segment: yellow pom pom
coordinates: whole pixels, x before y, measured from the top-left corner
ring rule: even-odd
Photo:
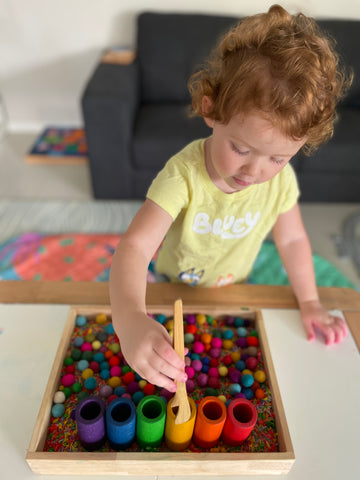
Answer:
[[[114,343],[110,345],[109,344],[109,349],[115,354],[117,354],[120,350],[120,344],[118,343]]]
[[[196,317],[196,321],[198,325],[203,325],[207,320],[206,316],[203,314],[197,314]]]
[[[138,384],[141,390],[144,388],[147,383],[147,381],[142,379],[142,380],[139,381]]]
[[[252,375],[253,377],[253,372],[249,369],[244,369],[242,372],[243,375],[248,374]]]
[[[260,370],[257,370],[254,374],[254,379],[260,383],[264,383],[266,379],[266,375],[264,371]]]
[[[92,342],[92,346],[93,350],[98,350],[100,349],[102,344],[101,343],[99,340],[96,340]]]
[[[105,324],[107,321],[107,317],[106,315],[102,313],[103,314],[98,314],[96,317],[96,322],[99,324]]]
[[[225,341],[224,339],[222,344],[224,349],[227,350],[231,350],[231,349],[233,346],[233,341],[226,339]]]
[[[84,370],[83,371],[81,375],[84,380],[86,380],[88,378],[93,376],[94,374],[93,370],[91,368],[87,368]]]
[[[218,398],[224,403],[228,402],[227,401],[226,397],[223,395],[219,395]]]
[[[174,321],[173,319],[169,319],[165,325],[165,326],[168,331],[173,330],[174,326]]]
[[[241,355],[239,351],[236,351],[231,353],[231,357],[234,363],[238,361],[239,359],[240,361]]]
[[[111,377],[108,381],[108,385],[115,389],[117,387],[121,385],[121,381],[120,377],[114,376],[115,377]]]
[[[228,368],[225,366],[221,366],[218,368],[219,374],[220,376],[225,377],[228,373]]]

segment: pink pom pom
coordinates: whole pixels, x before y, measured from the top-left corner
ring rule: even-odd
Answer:
[[[195,341],[193,345],[193,352],[199,354],[203,353],[204,349],[205,348],[203,343],[199,341]]]
[[[197,382],[200,387],[203,387],[207,385],[208,379],[208,375],[204,373],[200,373],[197,377]]]
[[[212,337],[211,343],[212,347],[213,347],[217,349],[221,348],[222,346],[222,340],[220,338],[216,337],[215,337],[213,339]]]
[[[64,387],[70,387],[74,384],[75,380],[75,376],[72,374],[66,374],[62,377],[61,382]]]
[[[209,377],[214,377],[218,378],[219,376],[219,372],[217,368],[215,367],[211,367],[208,372]]]

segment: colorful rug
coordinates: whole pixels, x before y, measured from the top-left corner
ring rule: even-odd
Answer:
[[[70,281],[108,281],[112,256],[121,236],[116,234],[64,234],[52,235],[37,233],[25,233],[17,236],[0,245],[0,280],[47,280]],[[264,242],[248,281],[253,284],[274,285],[288,285],[289,281],[275,246],[272,242]],[[355,288],[355,285],[330,263],[316,253],[313,257],[315,269],[317,285]]]
[[[52,161],[62,159],[65,161],[82,161],[87,160],[87,147],[84,129],[76,128],[52,127],[48,127],[42,132],[36,140],[30,151],[26,156],[26,160],[29,162],[33,162]]]

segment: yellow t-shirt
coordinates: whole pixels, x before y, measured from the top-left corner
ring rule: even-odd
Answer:
[[[206,170],[204,152],[205,138],[193,142],[169,160],[153,181],[146,196],[156,203],[171,215],[174,221],[165,238],[156,260],[156,271],[167,276],[172,281],[204,286],[220,286],[230,283],[240,283],[247,279],[263,241],[275,222],[278,216],[294,206],[299,194],[296,178],[292,167],[288,164],[272,179],[267,182],[249,187],[242,191],[229,194],[222,192],[212,182]]]

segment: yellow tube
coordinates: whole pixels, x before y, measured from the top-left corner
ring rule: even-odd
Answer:
[[[165,441],[169,449],[176,451],[180,451],[186,449],[191,442],[195,423],[196,413],[196,405],[194,401],[190,398],[188,398],[190,406],[191,412],[190,418],[187,422],[180,424],[175,424],[175,419],[176,415],[171,405],[171,399],[167,405],[167,415],[165,427]]]

